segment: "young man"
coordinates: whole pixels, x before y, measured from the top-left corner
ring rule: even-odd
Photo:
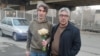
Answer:
[[[59,24],[54,26],[51,33],[51,39],[49,48],[48,52],[48,56],[74,56],[79,52],[81,45],[80,32],[78,28],[77,28],[69,22],[70,16],[70,10],[69,9],[64,7],[65,8],[61,8],[58,13],[59,19]]]
[[[46,56],[46,51],[44,51],[41,49],[45,46],[46,48],[48,41],[48,37],[50,36],[47,36],[47,39],[43,41],[42,37],[39,35],[38,30],[39,30],[43,28],[47,29],[50,33],[51,29],[51,24],[49,24],[46,18],[47,12],[48,12],[48,8],[47,5],[43,4],[41,4],[37,6],[37,19],[33,20],[29,27],[28,33],[27,44],[26,56]],[[48,35],[49,35],[49,34],[48,33]]]

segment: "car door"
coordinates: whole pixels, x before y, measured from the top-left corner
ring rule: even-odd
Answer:
[[[7,19],[7,29],[5,30],[7,30],[6,34],[12,36],[13,30],[13,28],[12,19]]]
[[[2,33],[6,34],[7,22],[6,18],[5,17],[2,21],[1,19],[0,28],[2,32]]]

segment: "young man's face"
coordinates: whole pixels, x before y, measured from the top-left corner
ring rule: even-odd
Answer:
[[[67,12],[65,11],[61,11],[63,12],[60,12],[59,16],[59,20],[60,24],[64,25],[64,24],[68,23],[69,19],[69,16]]]
[[[37,14],[38,12],[38,18],[40,19],[44,19],[45,18],[47,13],[44,8],[45,7],[39,7],[38,10]]]

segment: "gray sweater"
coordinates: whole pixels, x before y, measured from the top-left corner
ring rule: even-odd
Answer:
[[[30,51],[35,50],[41,50],[42,52],[41,48],[42,50],[42,39],[40,35],[38,34],[38,30],[43,29],[41,28],[45,28],[49,30],[49,34],[50,36],[50,30],[51,32],[52,25],[46,21],[41,23],[37,22],[39,21],[33,20],[35,21],[32,21],[29,27],[27,41],[27,46],[26,47],[28,51],[32,50]],[[49,38],[49,36],[47,37]]]

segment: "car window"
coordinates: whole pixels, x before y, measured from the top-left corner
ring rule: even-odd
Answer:
[[[4,19],[0,22],[3,24],[6,24],[6,22],[7,24],[6,19]]]
[[[13,19],[13,24],[16,26],[25,26],[26,25],[27,26],[28,25],[28,21],[25,19]]]
[[[8,19],[7,21],[7,25],[8,25],[12,26],[12,22],[11,19]]]

